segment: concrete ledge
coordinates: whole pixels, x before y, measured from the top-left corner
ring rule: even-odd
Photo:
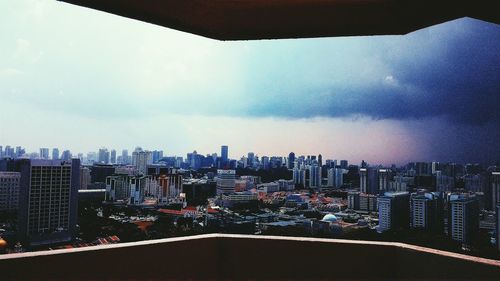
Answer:
[[[236,279],[255,280],[351,280],[405,279],[443,279],[496,280],[500,274],[500,261],[474,257],[399,243],[291,237],[257,236],[218,234],[203,235],[72,249],[14,254],[0,256],[0,270],[3,280],[160,280],[180,279],[203,280],[232,280]]]

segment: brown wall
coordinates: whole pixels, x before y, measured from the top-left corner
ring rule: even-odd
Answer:
[[[463,257],[449,253],[439,254],[422,248],[393,243],[385,243],[312,239],[232,235],[203,235],[198,236],[131,243],[81,249],[8,255],[0,256],[0,280],[186,280],[314,280],[419,279],[487,279],[494,280],[500,278],[500,262],[482,259]]]

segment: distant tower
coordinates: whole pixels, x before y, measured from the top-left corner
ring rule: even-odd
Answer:
[[[322,160],[322,156],[320,153],[318,156],[318,163],[319,167],[322,167],[323,163]]]
[[[226,162],[227,164],[228,158],[228,146],[226,145],[222,145],[221,148],[221,159],[225,166]]]
[[[290,152],[289,154],[288,161],[288,169],[293,169],[294,167],[295,158],[295,154],[294,152]]]
[[[52,153],[52,160],[58,160],[59,158],[59,149],[57,148],[53,148]]]
[[[111,164],[115,164],[117,163],[116,159],[117,161],[116,157],[117,159],[116,153],[117,155],[116,150],[112,149],[110,153],[110,162]]]
[[[217,173],[217,195],[234,193],[235,191],[235,187],[236,181],[235,183],[236,175],[235,170],[218,170]]]
[[[321,167],[316,164],[314,164],[310,166],[309,181],[309,187],[312,188],[317,188],[321,187]]]
[[[40,148],[40,158],[43,159],[47,159],[45,160],[49,159],[49,149],[47,148]]]

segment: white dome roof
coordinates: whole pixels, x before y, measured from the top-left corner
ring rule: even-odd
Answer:
[[[326,215],[325,215],[322,220],[322,221],[329,222],[337,222],[337,220],[338,220],[336,216],[330,213]]]

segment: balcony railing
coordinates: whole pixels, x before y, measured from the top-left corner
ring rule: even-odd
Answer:
[[[398,243],[306,238],[212,234],[128,243],[82,248],[13,254],[0,256],[0,272],[1,280],[200,280],[348,280],[441,279],[500,280],[500,261],[474,257],[421,247]]]

